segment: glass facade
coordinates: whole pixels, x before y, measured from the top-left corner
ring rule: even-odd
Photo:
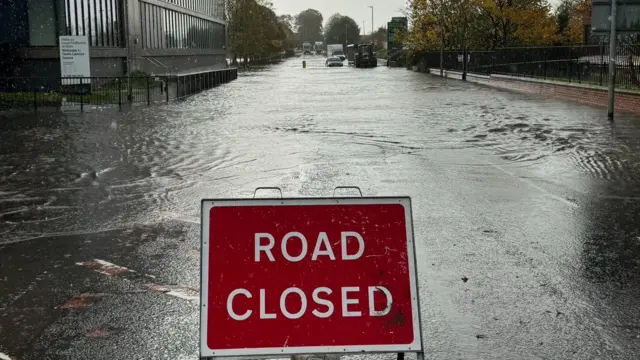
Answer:
[[[122,46],[122,31],[121,0],[64,0],[65,11],[66,35],[85,35],[89,37],[90,46],[116,47]]]
[[[29,37],[29,45],[34,46],[55,46],[59,35],[64,35],[63,31],[65,28],[64,23],[64,12],[59,10],[64,8],[63,0],[27,0],[28,29]]]
[[[141,37],[140,41],[143,48],[150,49],[211,49],[222,50],[226,45],[226,25],[220,23],[225,21],[225,0],[158,0],[148,3],[143,0],[0,0],[0,43],[36,46],[56,46],[60,35],[87,36],[91,47],[125,47],[124,23],[126,22],[124,8],[129,1],[138,3],[140,12]]]
[[[181,48],[214,49],[223,49],[226,41],[225,26],[219,23],[168,9],[151,4],[140,2],[140,19],[142,26],[142,47],[148,49]],[[213,12],[215,11],[212,5],[213,1],[187,0],[172,0],[177,6],[182,3],[202,6],[203,11],[209,9]]]
[[[225,16],[224,6],[225,0],[163,0],[166,2],[189,9],[199,13],[208,15],[213,17],[217,19],[224,20]]]

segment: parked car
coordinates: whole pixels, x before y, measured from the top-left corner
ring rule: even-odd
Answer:
[[[326,66],[329,67],[342,67],[343,65],[343,61],[338,57],[328,57],[326,61]]]

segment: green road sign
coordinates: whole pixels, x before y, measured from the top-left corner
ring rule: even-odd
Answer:
[[[406,32],[408,25],[408,19],[405,17],[393,17],[391,22],[388,22],[387,27],[387,35],[388,49],[398,48],[402,48],[402,43],[398,37],[400,33]]]

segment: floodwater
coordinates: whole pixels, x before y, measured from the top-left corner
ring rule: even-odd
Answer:
[[[358,185],[365,195],[410,195],[413,203],[424,339],[427,356],[433,359],[637,359],[640,353],[640,178],[640,117],[623,113],[611,125],[602,109],[499,90],[399,69],[325,68],[322,57],[310,57],[304,70],[300,58],[243,73],[237,81],[172,104],[128,110],[95,107],[82,114],[43,110],[39,113],[7,112],[0,114],[0,352],[24,360],[41,356],[112,359],[155,355],[168,359],[193,358],[198,352],[198,304],[149,292],[136,293],[131,281],[124,284],[76,264],[98,258],[155,277],[155,283],[199,287],[199,207],[201,198],[251,197],[258,186],[280,186],[285,196],[331,196],[336,185]],[[63,311],[70,297],[89,292],[103,294],[86,310]]]

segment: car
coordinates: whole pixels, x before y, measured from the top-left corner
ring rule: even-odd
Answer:
[[[342,67],[343,65],[343,60],[342,60],[338,57],[329,57],[326,61],[326,66],[329,67],[337,67],[335,66]]]
[[[332,56],[337,57],[339,57],[343,62],[346,58],[346,57],[343,51],[339,50],[332,52]]]

